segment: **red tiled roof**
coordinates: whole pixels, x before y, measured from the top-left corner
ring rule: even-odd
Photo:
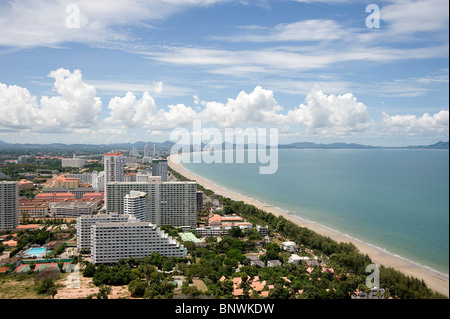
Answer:
[[[36,229],[42,227],[39,225],[20,225],[15,228],[17,229]]]
[[[4,273],[8,271],[10,268],[8,267],[0,267],[0,273]]]
[[[119,152],[115,153],[106,153],[103,155],[108,156],[116,156],[123,155],[123,153],[122,152]]]

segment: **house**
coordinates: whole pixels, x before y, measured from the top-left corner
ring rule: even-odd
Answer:
[[[4,240],[3,245],[11,247],[16,247],[17,245],[17,241],[10,239],[12,240],[6,241],[5,242]]]
[[[267,266],[270,267],[280,266],[282,265],[280,261],[278,260],[270,260],[267,262]]]
[[[292,254],[289,258],[288,262],[291,263],[295,263],[293,264],[298,265],[302,260],[302,258],[296,254]]]
[[[295,252],[296,250],[296,246],[295,242],[289,241],[287,241],[282,243],[283,247],[284,250],[290,252]]]
[[[250,264],[251,266],[255,266],[257,265],[261,267],[265,267],[265,266],[264,262],[261,261],[258,256],[248,256],[246,257],[250,260]]]

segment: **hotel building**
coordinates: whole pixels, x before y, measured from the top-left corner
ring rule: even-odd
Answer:
[[[77,218],[77,250],[84,249],[91,249],[91,226],[96,223],[113,222],[125,222],[129,219],[129,215],[113,213],[111,214],[107,214],[87,215],[81,216]]]
[[[160,226],[165,225],[171,225],[177,227],[186,226],[195,227],[196,223],[196,192],[197,188],[195,182],[161,182],[161,179],[156,177],[150,177],[147,182],[131,182],[127,183],[121,182],[112,182],[106,184],[105,201],[108,212],[113,212],[124,213],[124,197],[132,191],[146,192],[147,196],[147,220],[152,223]]]
[[[139,259],[150,255],[155,252],[167,257],[186,257],[188,251],[175,240],[155,225],[147,222],[142,222],[133,217],[129,217],[129,215],[121,215],[129,218],[124,222],[119,222],[116,220],[112,222],[96,222],[91,225],[90,230],[90,244],[92,263],[97,264],[106,264],[115,263],[122,259],[135,258]]]

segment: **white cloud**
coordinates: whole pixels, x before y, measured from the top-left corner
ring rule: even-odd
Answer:
[[[351,35],[351,29],[346,30],[334,20],[326,19],[311,19],[289,23],[278,24],[272,28],[259,26],[245,26],[240,28],[240,34],[232,36],[215,37],[215,39],[223,40],[233,42],[263,42],[296,41],[328,41],[341,39],[341,40]]]
[[[83,82],[80,70],[75,70],[72,72],[63,68],[50,72],[48,76],[55,79],[53,89],[59,94],[51,97],[43,96],[38,103],[36,97],[31,95],[27,89],[12,85],[8,86],[0,83],[0,106],[2,110],[0,114],[0,125],[5,129],[25,128],[33,131],[68,132],[88,128],[96,124],[102,108],[102,102],[96,95],[96,91],[94,87]]]
[[[203,67],[205,72],[216,74],[229,75],[237,77],[247,77],[251,74],[259,73],[264,74],[290,75],[305,71],[323,69],[339,63],[358,62],[369,62],[386,63],[409,59],[424,59],[448,56],[448,45],[440,45],[427,47],[409,48],[375,47],[371,48],[355,45],[342,48],[322,48],[320,44],[318,46],[306,47],[281,47],[269,49],[251,50],[232,50],[186,47],[171,47],[157,48],[140,53],[149,59],[174,65],[186,65],[192,67]]]
[[[279,113],[283,108],[277,103],[271,90],[266,90],[258,86],[249,94],[243,91],[239,93],[236,99],[229,99],[226,104],[218,102],[209,102],[201,101],[200,103],[205,107],[200,116],[205,123],[214,123],[222,127],[231,127],[252,125],[265,124],[279,124],[285,121],[284,115]]]
[[[449,9],[449,2],[446,0],[403,0],[401,1],[390,1],[391,3],[380,8],[380,17],[382,21],[388,23],[390,32],[404,35],[409,33],[428,32],[443,32],[448,35],[448,27],[449,17],[448,13]]]
[[[51,97],[43,96],[40,101],[40,105],[38,125],[54,128],[85,128],[95,124],[102,108],[102,103],[99,97],[97,97],[95,87],[89,85],[83,82],[80,70],[76,70],[72,73],[68,70],[62,68],[55,71],[50,72],[49,77],[55,78],[54,88],[60,95]]]
[[[29,91],[25,88],[13,85],[10,86],[0,83],[0,130],[13,130],[31,127],[36,119],[38,110],[36,97],[32,96]]]
[[[75,2],[67,0],[46,1],[42,0],[14,0],[0,3],[0,45],[15,47],[44,46],[55,46],[65,42],[76,42],[96,44],[100,42],[136,40],[124,27],[132,26],[149,27],[148,23],[158,21],[192,6],[206,6],[229,0],[160,0],[144,1],[134,0],[130,1],[110,0],[101,0],[97,1],[81,0]],[[79,28],[72,28],[67,26],[73,26],[74,16],[79,11]],[[76,10],[72,9],[69,5],[74,5]]]
[[[306,104],[302,104],[297,108],[288,112],[287,117],[289,122],[305,126],[311,132],[316,132],[322,134],[343,134],[355,132],[361,132],[369,129],[372,123],[366,106],[360,102],[350,93],[342,95],[325,95],[316,85],[306,97]]]
[[[145,92],[141,99],[137,99],[133,93],[129,92],[123,97],[116,97],[112,98],[108,106],[111,115],[105,119],[105,123],[110,124],[116,124],[120,123],[132,128],[140,127],[151,131],[156,130],[166,130],[182,127],[188,127],[192,126],[193,121],[199,119],[204,123],[208,123],[217,127],[229,127],[244,126],[262,124],[272,124],[284,122],[284,115],[279,113],[282,109],[275,100],[272,91],[264,89],[258,86],[250,94],[243,91],[239,93],[236,99],[228,99],[227,103],[223,103],[214,101],[202,101],[196,96],[194,96],[194,104],[197,105],[196,110],[189,106],[183,104],[169,105],[166,109],[157,107],[153,99],[148,92]]]
[[[145,127],[152,122],[152,113],[156,111],[157,107],[155,102],[151,95],[147,92],[144,92],[141,99],[138,100],[132,92],[127,92],[124,97],[113,97],[110,101],[108,107],[110,111],[110,116],[105,119],[105,123],[110,124],[122,123],[128,127],[134,128],[137,127]]]
[[[421,135],[427,133],[443,133],[448,135],[449,127],[449,110],[443,110],[433,115],[426,113],[419,117],[411,114],[403,115],[390,115],[385,112],[382,113],[382,117],[381,126],[384,131],[388,133],[407,133],[410,135]]]

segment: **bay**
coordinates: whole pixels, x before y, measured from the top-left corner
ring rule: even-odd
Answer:
[[[260,164],[187,163],[182,163],[186,168],[218,185],[277,207],[306,219],[328,227],[445,274],[449,272],[449,150],[443,150],[373,149],[367,150],[331,149],[304,149],[300,150],[278,150],[278,171],[271,175],[259,175]]]

